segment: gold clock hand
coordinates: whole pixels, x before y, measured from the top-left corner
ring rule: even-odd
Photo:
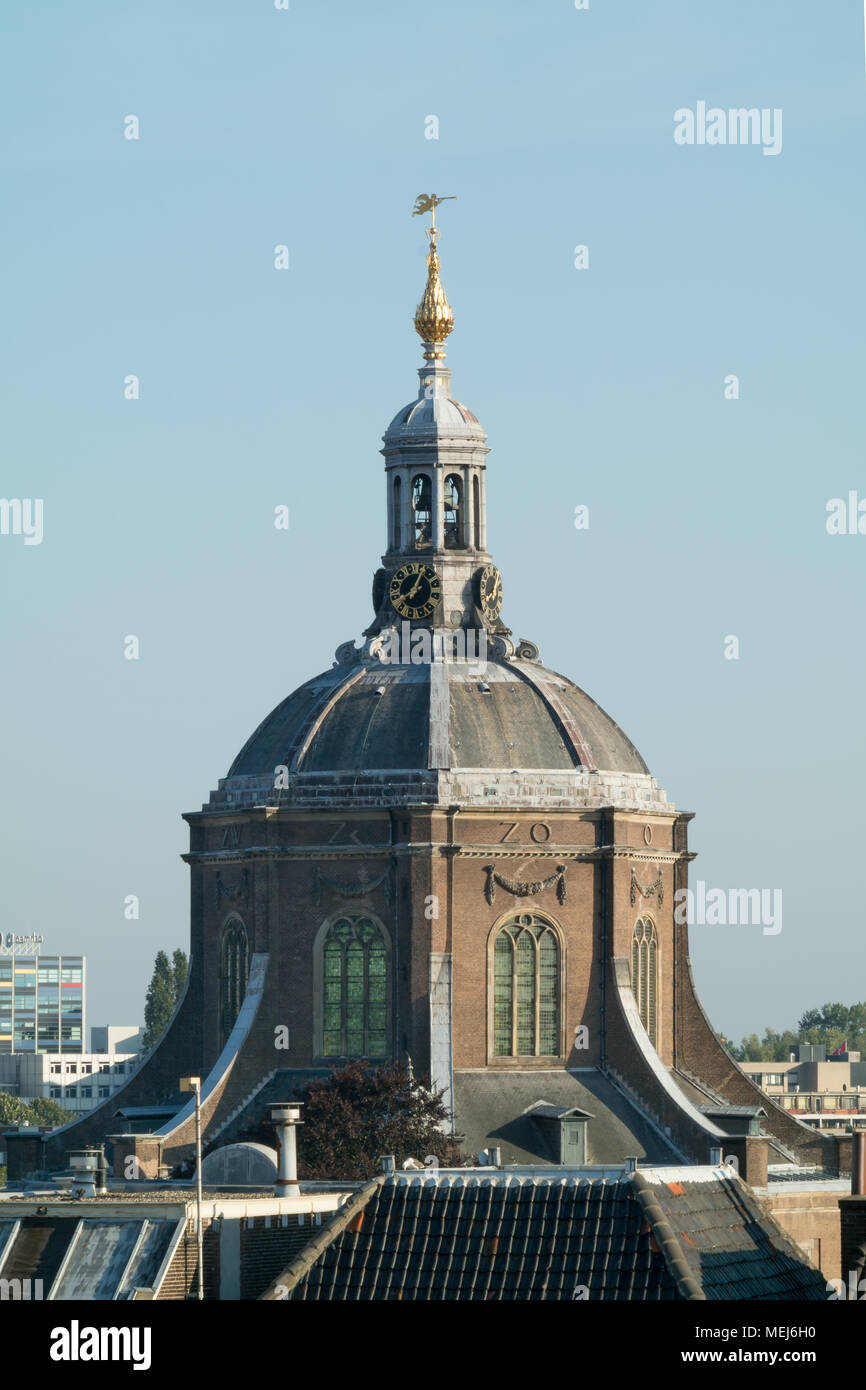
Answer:
[[[406,599],[413,599],[420,586],[424,575],[419,574],[413,587],[406,595]]]

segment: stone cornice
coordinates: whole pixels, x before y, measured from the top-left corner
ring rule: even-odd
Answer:
[[[292,859],[311,860],[389,858],[394,852],[395,847],[382,843],[368,846],[349,845],[345,846],[324,845],[314,846],[259,846],[229,851],[190,851],[180,856],[184,862],[205,867],[218,867],[222,865],[238,865],[258,860],[270,861]]]
[[[479,845],[465,846],[457,845],[439,846],[440,850],[450,851],[461,857],[474,858],[519,859],[566,858],[574,860],[594,860],[606,858],[626,858],[638,861],[650,861],[660,863],[675,863],[695,856],[673,850],[654,850],[644,847],[609,845],[595,846],[557,845],[547,842],[542,846],[527,846]]]
[[[590,846],[574,845],[504,846],[500,843],[485,845],[465,845],[431,841],[394,844],[375,843],[367,845],[283,845],[259,846],[230,850],[190,851],[179,856],[187,863],[208,867],[240,865],[254,861],[365,859],[435,854],[469,859],[536,860],[567,859],[573,861],[591,861],[603,859],[630,859],[634,861],[667,864],[692,861],[696,856],[696,852],[663,850],[617,845]]]

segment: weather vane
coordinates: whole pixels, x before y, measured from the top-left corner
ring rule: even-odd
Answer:
[[[430,243],[427,258],[428,275],[426,287],[414,318],[415,327],[425,346],[424,358],[433,362],[444,357],[441,345],[453,329],[453,314],[439,278],[440,262],[437,247],[439,231],[435,222],[435,209],[441,202],[456,199],[456,195],[441,196],[433,194],[417,196],[412,216],[431,212],[431,226],[424,229]]]
[[[431,225],[434,232],[436,230],[435,217],[435,211],[441,202],[448,200],[456,200],[457,195],[450,195],[440,196],[434,194],[430,195],[418,195],[411,215],[422,215],[429,211],[431,215]]]

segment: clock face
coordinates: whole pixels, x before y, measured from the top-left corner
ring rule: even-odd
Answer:
[[[496,566],[488,565],[481,570],[478,580],[478,591],[479,605],[485,617],[489,620],[495,620],[499,615],[502,604],[502,577]]]
[[[392,575],[389,587],[389,594],[392,605],[401,616],[408,619],[429,618],[435,610],[441,599],[441,580],[433,567],[419,562],[408,562]]]

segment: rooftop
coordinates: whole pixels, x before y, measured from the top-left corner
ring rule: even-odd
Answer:
[[[826,1300],[825,1281],[750,1190],[727,1170],[705,1167],[665,1167],[614,1176],[485,1174],[452,1172],[380,1178],[357,1191],[287,1267],[263,1297],[267,1299],[324,1300],[518,1300],[523,1301]]]
[[[656,810],[672,809],[636,748],[610,716],[573,682],[529,659],[441,660],[397,665],[358,650],[352,658],[300,686],[268,715],[241,750],[205,809],[223,810],[230,805],[292,805],[329,795],[351,797],[354,805],[384,798],[448,804],[490,804],[490,798],[533,805],[538,798],[564,805],[632,804]],[[274,788],[274,768],[285,767],[285,786]]]

